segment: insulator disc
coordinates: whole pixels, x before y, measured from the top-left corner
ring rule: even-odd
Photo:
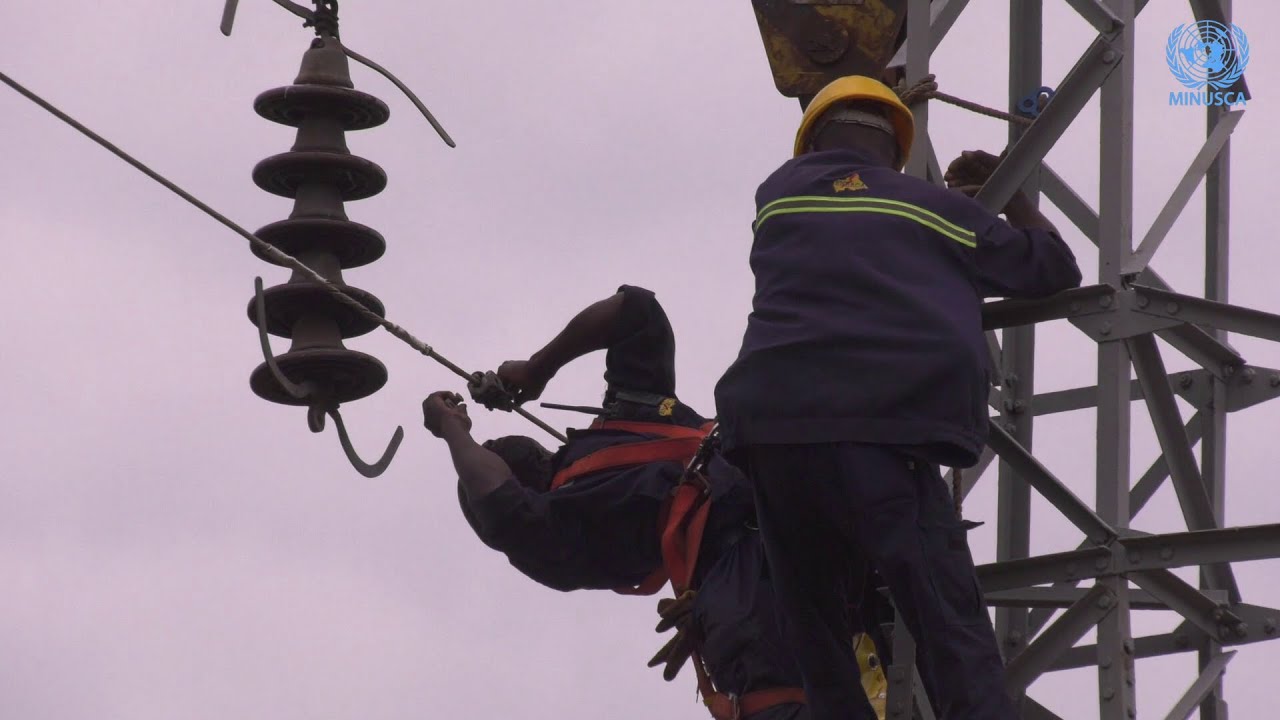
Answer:
[[[327,152],[308,151],[304,152],[287,152],[264,159],[253,169],[253,179],[256,185],[267,192],[289,198],[296,196],[298,186],[305,182],[324,182],[333,184],[340,192],[344,201],[360,200],[380,193],[386,186],[386,174],[376,163],[353,155]]]
[[[343,269],[358,267],[371,263],[379,259],[385,251],[386,244],[381,234],[371,228],[355,222],[320,218],[297,218],[276,222],[259,229],[255,234],[261,239],[287,254],[295,256],[302,252],[314,250],[327,252],[335,256]],[[254,245],[251,250],[262,260],[282,267]]]
[[[306,116],[311,113],[338,117],[344,129],[348,131],[363,130],[381,125],[388,120],[390,111],[387,105],[376,97],[359,91],[342,88],[317,85],[291,85],[262,92],[254,101],[254,110],[265,119],[288,126],[299,127]]]
[[[343,338],[357,337],[375,329],[378,325],[335,297],[331,292],[315,282],[293,282],[265,289],[263,293],[267,319],[267,332],[280,337],[291,338],[295,322],[304,314],[319,314],[336,323]],[[385,316],[384,306],[377,297],[366,291],[347,285],[338,285],[342,290],[379,316]],[[256,325],[256,301],[251,297],[248,307],[249,320]]]
[[[343,403],[363,398],[373,394],[384,386],[388,377],[385,366],[374,357],[357,351],[336,348],[332,349],[317,348],[290,352],[276,357],[276,361],[282,372],[292,383],[310,382],[328,391],[333,401]],[[266,400],[285,405],[301,406],[308,404],[289,395],[277,383],[265,361],[251,373],[250,386],[254,393]]]

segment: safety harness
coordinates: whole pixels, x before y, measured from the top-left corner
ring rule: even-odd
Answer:
[[[607,447],[584,456],[558,472],[551,483],[552,490],[563,487],[586,475],[602,471],[662,461],[680,462],[686,467],[672,496],[661,513],[659,530],[663,564],[638,586],[614,589],[622,595],[654,595],[669,581],[678,599],[696,591],[692,586],[698,557],[711,506],[710,485],[704,472],[719,442],[716,422],[708,422],[697,429],[664,423],[598,419],[589,427],[594,430],[616,430],[640,434],[653,438],[639,442]],[[807,702],[801,688],[771,688],[750,692],[741,696],[717,691],[695,645],[690,655],[696,676],[698,691],[715,720],[739,720],[777,705]]]

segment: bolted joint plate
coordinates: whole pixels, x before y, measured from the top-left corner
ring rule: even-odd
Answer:
[[[1069,321],[1093,340],[1100,343],[1113,342],[1170,328],[1182,324],[1176,320],[1149,315],[1138,312],[1136,294],[1129,289],[1116,292],[1105,312],[1098,314],[1080,314],[1070,317]]]

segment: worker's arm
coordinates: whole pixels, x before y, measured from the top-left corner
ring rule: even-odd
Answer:
[[[440,391],[430,395],[423,402],[424,426],[435,436],[443,439],[448,446],[467,500],[471,504],[477,503],[514,477],[511,469],[501,457],[477,443],[470,434],[471,423],[461,396],[447,391]]]
[[[1002,210],[1008,221],[990,215],[974,202],[967,212],[975,218],[977,246],[975,250],[976,284],[983,297],[1033,298],[1046,296],[1079,286],[1082,276],[1073,254],[1052,223],[1039,210],[1026,194],[1019,189]],[[983,151],[967,151],[950,164],[945,176],[948,186],[972,198],[989,178],[1001,159]]]
[[[423,402],[424,426],[447,443],[458,475],[459,498],[464,515],[480,540],[491,548],[505,554],[512,564],[532,579],[554,589],[566,591],[583,587],[572,572],[577,564],[574,558],[573,533],[554,520],[545,496],[521,486],[501,457],[475,442],[470,433],[471,423],[460,395],[442,390],[431,395]]]
[[[532,355],[528,360],[504,362],[499,368],[498,375],[506,388],[514,393],[518,402],[523,403],[540,397],[547,384],[561,368],[579,357],[608,347],[623,317],[624,293],[620,292],[608,298],[594,303],[576,315],[561,332],[544,347]]]

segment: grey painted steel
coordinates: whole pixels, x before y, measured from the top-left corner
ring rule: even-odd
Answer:
[[[1022,711],[1022,720],[1063,720],[1062,718],[1034,700],[1030,698],[1026,698],[1023,702]]]
[[[1087,591],[1076,587],[1055,585],[1046,587],[1031,587],[989,592],[985,593],[986,602],[993,607],[1018,607],[1055,610],[1067,608],[1078,601]],[[1170,606],[1147,591],[1141,590],[1130,590],[1130,609],[1151,610],[1170,610]],[[1226,593],[1210,590],[1205,595],[1210,601],[1220,604],[1226,604]]]
[[[1138,274],[1144,270],[1170,230],[1221,151],[1225,146],[1235,128],[1244,115],[1244,111],[1234,111],[1224,115],[1221,121],[1217,123],[1151,226],[1138,248],[1126,263],[1125,272],[1129,274]]]
[[[1108,0],[1109,6],[1125,26],[1116,34],[1114,51],[1126,58],[1113,61],[1114,71],[1106,75],[1101,90],[1100,184],[1099,189],[1099,282],[1122,288],[1121,265],[1132,251],[1134,67],[1133,63],[1135,0]],[[1130,366],[1123,343],[1099,343],[1097,361],[1099,400],[1096,415],[1096,502],[1098,515],[1118,529],[1129,526],[1130,403],[1129,398]],[[1128,582],[1122,577],[1107,577],[1098,584],[1115,594],[1115,609],[1098,623],[1097,658],[1100,720],[1130,720],[1137,715]]]
[[[1166,716],[1166,720],[1187,720],[1201,703],[1211,701],[1211,695],[1220,682],[1221,677],[1225,673],[1226,667],[1237,653],[1233,651],[1226,653],[1218,654],[1202,667],[1200,676],[1190,686],[1176,705]],[[1216,708],[1210,712],[1225,713],[1225,705],[1220,709]],[[1202,709],[1201,718],[1205,717]]]
[[[892,640],[894,661],[886,670],[887,689],[886,708],[886,720],[907,720],[914,717],[916,673],[915,668],[916,645],[905,625],[900,613],[896,613]]]
[[[1107,6],[1098,0],[1066,0],[1070,5],[1088,22],[1098,31],[1105,34],[1114,31],[1121,21]]]
[[[968,3],[968,0],[938,0],[931,3],[929,32],[930,38],[930,53],[936,50]],[[911,34],[909,29],[908,39],[898,50],[889,64],[891,66],[902,65],[906,63]]]
[[[1223,24],[1230,24],[1231,11],[1231,0],[1190,0],[1191,7],[1197,21],[1209,20]],[[1246,81],[1246,77],[1242,76],[1239,80],[1225,91],[1230,92],[1244,92],[1246,99],[1251,99]]]
[[[906,66],[905,81],[908,88],[929,73],[929,62],[933,51],[930,21],[931,16],[929,0],[908,0],[907,34],[909,38],[924,38],[926,42],[907,43],[904,48],[906,52]],[[928,130],[929,111],[927,101],[922,99],[910,107],[915,119],[916,143],[923,143],[925,148],[931,147]],[[924,152],[912,152],[908,160],[905,171],[912,176],[924,179],[928,179],[928,151]]]
[[[1230,346],[1197,326],[1186,324],[1171,329],[1158,332],[1157,335],[1184,355],[1221,379],[1225,379],[1244,363],[1244,358]]]
[[[1024,559],[980,565],[975,569],[985,592],[1014,589],[1047,583],[1078,581],[1110,573],[1113,565],[1113,552],[1107,547],[1094,547],[1081,550],[1039,555]]]
[[[965,470],[960,491],[967,496],[996,450],[1001,468],[996,491],[996,562],[978,569],[1024,717],[1051,720],[1057,716],[1018,690],[1045,670],[1095,666],[1098,680],[1098,710],[1079,715],[1118,720],[1137,718],[1135,660],[1179,653],[1198,653],[1200,674],[1175,710],[1198,707],[1204,720],[1227,720],[1220,668],[1225,666],[1223,648],[1280,638],[1280,610],[1245,604],[1229,573],[1231,562],[1280,557],[1280,524],[1241,528],[1224,527],[1227,414],[1280,396],[1280,372],[1250,365],[1228,341],[1227,331],[1280,341],[1278,308],[1245,309],[1228,305],[1230,135],[1240,114],[1210,109],[1205,143],[1138,244],[1134,236],[1134,77],[1131,63],[1137,17],[1147,0],[1066,0],[1101,32],[1065,78],[1040,78],[1041,4],[1011,1],[1009,99],[1013,104],[1043,83],[1059,89],[1037,121],[1023,131],[1012,130],[1006,157],[977,197],[990,210],[1000,209],[1019,187],[1050,200],[1071,222],[1063,234],[1079,256],[1081,237],[1099,248],[1095,285],[1039,301],[999,301],[984,305],[983,320],[993,357],[991,438],[979,465]],[[1097,419],[1094,499],[1085,503],[1033,456],[1034,416],[1092,409]],[[1035,395],[1033,324],[1065,318],[1097,343],[1097,385]],[[1156,271],[1152,259],[1203,176],[1206,198],[1205,293],[1175,291]],[[1099,88],[1101,120],[1097,210],[1042,160]],[[1077,550],[1031,556],[1035,533],[1028,490],[1033,486],[1088,537]],[[1171,477],[1190,527],[1205,530],[1153,535],[1130,529],[1129,524]],[[1144,401],[1162,451],[1130,486],[1132,402]],[[927,30],[919,11],[907,32],[935,48],[965,3],[935,2]],[[1186,619],[1173,633],[1132,638],[1130,611],[1177,612]],[[1168,374],[1156,337],[1200,366],[1197,370]],[[913,171],[937,183],[940,172],[933,143],[923,132],[922,157]],[[1230,2],[1191,0],[1197,19],[1230,18]],[[908,59],[910,77],[926,73],[930,61],[908,41],[898,60]],[[1203,571],[1199,588],[1168,571],[1191,566]],[[1093,592],[1114,599],[1109,608],[1087,608],[1082,603]],[[1098,642],[1074,648],[1068,646],[1096,623]],[[1183,424],[1176,396],[1191,404],[1195,414]],[[908,689],[919,684],[905,670],[897,680]],[[1071,612],[1049,626],[1047,620],[1065,607]],[[1086,580],[1095,587],[1088,591],[1075,587]],[[1203,443],[1199,461],[1192,449]]]
[[[1044,194],[1076,227],[1081,233],[1096,246],[1098,242],[1099,230],[1099,221],[1096,211],[1082,198],[1054,171],[1045,164],[1041,165],[1041,189]]]
[[[1034,384],[1036,329],[1034,323],[1004,330],[1002,347],[1003,375],[1001,421],[1012,439],[1030,453],[1033,448],[1033,416],[1028,410],[1034,396]],[[1017,113],[1019,100],[1042,85],[1042,60],[1043,5],[1041,0],[1010,0],[1010,35],[1008,100],[1010,113]],[[1030,556],[1031,524],[1031,485],[1012,464],[1002,460],[999,465],[997,484],[997,520],[996,561],[1021,559]],[[1029,641],[1029,610],[1021,607],[999,607],[995,613],[995,632],[1005,663],[1011,662],[1023,652]],[[1038,173],[1032,173],[1021,189],[1035,205],[1039,204]],[[1009,144],[1016,144],[1025,130],[1011,122],[1008,136]],[[1022,707],[1025,683],[1011,690],[1016,705]]]
[[[1121,60],[1124,54],[1104,36],[1099,36],[1090,46],[1062,83],[1053,97],[1037,119],[1014,146],[976,196],[977,201],[992,212],[1000,210],[1039,165],[1047,153],[1115,68],[1124,64]]]
[[[985,303],[983,307],[983,329],[992,330],[1072,317],[1084,314],[1107,312],[1112,306],[1116,288],[1106,284],[1097,284],[1070,290],[1043,299],[1031,300],[1003,300]]]
[[[1218,302],[1229,302],[1230,168],[1231,143],[1229,138],[1206,173],[1205,185],[1206,207],[1205,298]],[[1213,504],[1215,519],[1221,527],[1225,525],[1226,413],[1232,410],[1231,404],[1221,402],[1227,393],[1225,382],[1211,381],[1211,402],[1208,414],[1208,427],[1201,458],[1202,477]],[[1227,714],[1224,689],[1220,675],[1201,705],[1201,720],[1226,720]],[[1198,652],[1198,663],[1204,673],[1216,660],[1222,648],[1218,643],[1209,642]],[[1223,110],[1210,108],[1206,113],[1206,133],[1212,136],[1224,114]],[[1231,0],[1223,0],[1221,7],[1224,19],[1231,19]],[[1215,329],[1214,338],[1227,343],[1227,332]],[[1209,586],[1209,579],[1202,570],[1200,581],[1201,587]],[[1244,368],[1239,377],[1250,380],[1249,368]],[[1280,389],[1280,374],[1274,387]]]
[[[1167,570],[1149,570],[1129,573],[1129,579],[1190,622],[1211,636],[1216,636],[1229,630],[1228,626],[1239,625],[1240,619],[1220,604]]]
[[[1100,584],[1090,590],[1063,613],[1061,617],[1043,632],[1006,666],[1006,681],[1010,694],[1020,694],[1037,678],[1051,667],[1054,659],[1081,639],[1084,635],[1116,609],[1116,595],[1111,589]]]
[[[1139,311],[1163,317],[1181,320],[1188,323],[1207,326],[1219,330],[1238,333],[1272,341],[1280,342],[1280,315],[1258,310],[1233,306],[1229,304],[1146,287],[1135,287],[1139,302]],[[1149,304],[1143,305],[1144,300]]]
[[[1174,329],[1161,331],[1157,335],[1183,354],[1220,377],[1224,377],[1223,366],[1240,365],[1244,361],[1235,350],[1196,327],[1183,326]],[[1063,179],[1050,169],[1042,166],[1041,177],[1042,191],[1077,228],[1088,239],[1095,245],[1099,244],[1100,223],[1097,213]],[[1167,291],[1172,289],[1149,265],[1138,277],[1139,283]]]
[[[1167,534],[1125,539],[1123,544],[1131,553],[1137,551],[1142,554],[1139,560],[1130,559],[1126,564],[1130,569],[1170,568],[1203,565],[1214,562],[1237,562],[1280,557],[1280,524],[1262,525]]]
[[[1100,545],[1106,544],[1116,537],[1115,528],[1093,511],[1064,484],[1053,475],[999,425],[991,425],[988,444],[1000,457],[1001,461],[1010,466],[1022,480],[1031,485],[1094,543]],[[1126,516],[1123,522],[1129,522]]]
[[[1139,381],[1143,384],[1145,398],[1159,442],[1169,467],[1170,474],[1189,530],[1205,530],[1217,527],[1211,502],[1202,479],[1193,450],[1187,436],[1154,338],[1147,336],[1126,341]],[[1227,566],[1216,564],[1205,568],[1211,580],[1210,588],[1227,590],[1233,602],[1240,602],[1240,593],[1232,571]]]

